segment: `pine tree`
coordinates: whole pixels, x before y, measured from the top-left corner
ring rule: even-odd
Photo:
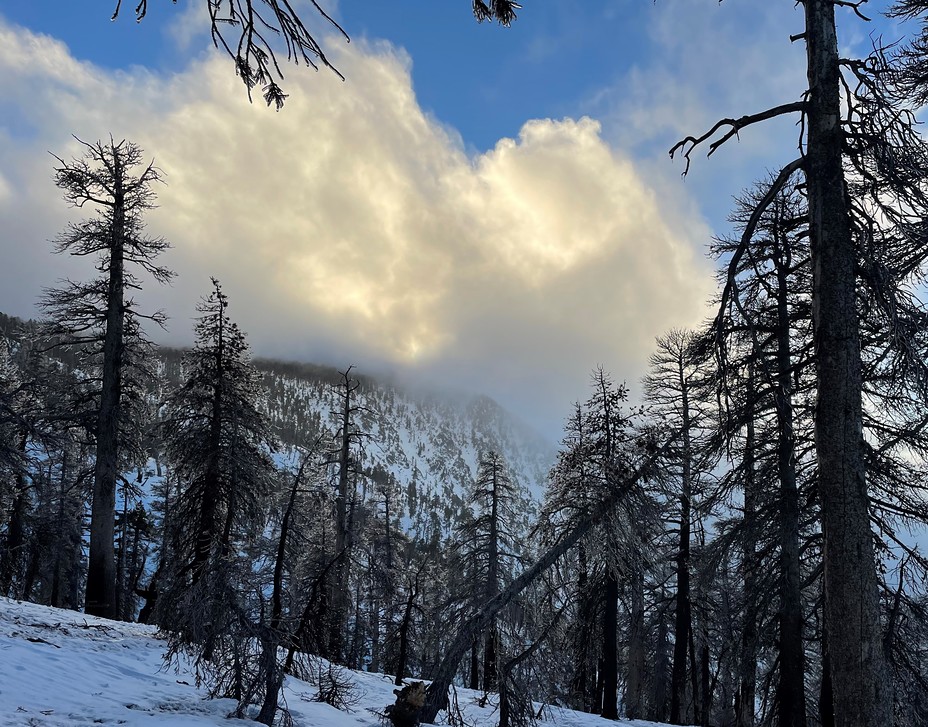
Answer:
[[[518,491],[500,454],[494,450],[487,450],[480,458],[473,488],[468,497],[470,509],[455,533],[455,550],[460,562],[473,608],[496,597],[504,585],[510,581],[518,561],[517,552],[516,509],[519,503]],[[482,685],[485,692],[495,689],[498,683],[500,636],[497,622],[493,618],[485,633],[476,635],[483,638]],[[475,659],[478,648],[476,640],[472,652]]]
[[[624,680],[628,688],[625,705],[635,714],[643,708],[644,642],[643,570],[645,557],[642,546],[648,527],[649,502],[643,492],[635,490],[605,522],[577,545],[576,562],[576,582],[574,622],[574,673],[571,686],[577,706],[617,719],[619,674],[618,659],[620,582],[632,606],[627,620],[631,653]],[[637,455],[635,424],[639,411],[626,409],[628,394],[625,385],[617,386],[600,367],[591,375],[592,395],[584,405],[578,405],[568,424],[564,445],[550,476],[541,518],[548,539],[553,539],[591,511],[630,470]]]
[[[707,412],[704,396],[704,380],[699,373],[696,358],[695,336],[691,331],[673,330],[657,340],[657,350],[650,358],[650,370],[644,381],[646,396],[653,415],[661,418],[681,434],[677,444],[663,463],[671,498],[678,503],[670,508],[678,525],[676,533],[676,578],[674,644],[672,667],[670,723],[683,725],[688,672],[695,684],[694,670],[687,663],[694,664],[696,656],[691,646],[693,638],[693,596],[691,589],[693,570],[691,559],[694,525],[699,525],[700,514],[694,505],[700,489],[700,479],[713,468],[705,445],[706,427],[711,418]]]
[[[195,346],[184,360],[186,381],[168,397],[163,431],[166,460],[181,489],[170,519],[170,584],[158,601],[158,623],[172,631],[172,649],[194,648],[199,668],[207,668],[216,650],[241,661],[251,626],[258,621],[249,617],[251,566],[241,549],[245,541],[261,531],[264,500],[271,486],[274,469],[270,456],[275,441],[259,408],[258,374],[250,364],[245,336],[227,314],[228,299],[214,278],[212,293],[199,304]],[[242,696],[238,672],[217,679],[213,689]]]
[[[70,206],[96,209],[95,217],[71,225],[56,239],[55,252],[96,258],[101,277],[86,283],[67,281],[63,286],[46,292],[42,304],[51,320],[51,332],[58,345],[80,346],[83,354],[100,368],[95,378],[93,431],[96,453],[91,515],[89,560],[85,604],[88,614],[117,618],[116,569],[114,549],[115,496],[124,441],[119,428],[125,421],[126,372],[132,356],[128,349],[144,346],[140,323],[130,292],[141,285],[132,268],[140,269],[162,284],[174,275],[153,261],[168,245],[163,239],[144,236],[144,214],[155,205],[153,186],[162,176],[152,163],[136,171],[142,162],[142,149],[128,141],[83,144],[85,155],[68,163],[59,158],[54,178]],[[156,314],[144,317],[161,325],[163,316]],[[135,357],[136,362],[144,359],[144,353]]]

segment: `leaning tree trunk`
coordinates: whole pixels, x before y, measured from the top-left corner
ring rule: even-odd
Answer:
[[[113,154],[115,168],[113,172],[114,192],[112,234],[112,247],[110,251],[103,356],[102,387],[96,426],[96,452],[91,510],[90,539],[87,581],[85,596],[85,613],[114,619],[118,617],[114,542],[116,481],[118,474],[118,426],[121,405],[124,346],[125,305],[123,299],[124,292],[125,198],[123,187],[123,172],[119,155]]]
[[[438,714],[446,705],[448,691],[461,660],[478,634],[486,630],[499,612],[512,602],[514,598],[572,548],[594,527],[600,524],[626,496],[658,459],[664,456],[679,434],[675,433],[649,456],[642,463],[630,476],[618,482],[610,482],[609,495],[591,509],[591,513],[577,522],[572,529],[542,555],[538,561],[515,579],[477,613],[461,626],[436,670],[420,715],[421,723],[433,723]]]
[[[844,727],[855,725],[888,725],[892,723],[892,694],[881,644],[878,590],[863,457],[860,342],[855,296],[855,251],[848,214],[842,162],[842,131],[840,123],[840,72],[833,0],[805,0],[809,90],[807,120],[808,129],[806,171],[813,270],[813,315],[818,394],[815,421],[816,447],[824,538],[823,554],[826,619],[836,725]]]

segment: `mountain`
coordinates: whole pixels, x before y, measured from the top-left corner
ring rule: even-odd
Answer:
[[[391,377],[379,377],[351,370],[351,375],[359,384],[356,394],[357,427],[363,433],[361,450],[357,456],[362,474],[357,487],[366,497],[389,491],[392,510],[410,532],[447,534],[459,517],[482,454],[492,449],[501,454],[524,501],[520,511],[528,525],[542,496],[547,473],[555,458],[554,445],[487,396],[403,384]],[[264,389],[263,406],[282,444],[277,460],[292,463],[297,447],[306,447],[318,440],[325,447],[334,448],[339,422],[341,373],[334,367],[257,358],[253,363],[260,372]],[[183,380],[183,349],[162,347],[156,350],[154,366],[160,379],[149,395],[154,405]],[[16,347],[16,341],[34,335],[35,324],[0,314],[0,336]],[[78,365],[72,351],[63,351],[55,357],[65,369]]]
[[[351,370],[351,376],[359,382],[355,403],[359,410],[356,423],[365,436],[358,461],[365,476],[359,484],[361,490],[390,488],[398,515],[410,531],[447,533],[459,516],[482,454],[491,449],[500,452],[525,500],[523,512],[529,522],[542,495],[547,473],[554,461],[556,447],[489,397],[402,384],[389,377],[380,378]],[[325,446],[334,446],[334,437],[339,427],[342,374],[334,367],[257,358],[253,363],[261,374],[266,394],[264,407],[288,455],[297,446],[306,447],[319,438]],[[159,351],[168,385],[176,384],[181,379],[182,350],[165,348]]]

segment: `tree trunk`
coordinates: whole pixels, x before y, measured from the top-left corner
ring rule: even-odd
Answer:
[[[704,622],[700,647],[700,724],[704,727],[709,727],[710,723],[710,719],[712,698],[712,686],[710,664],[710,656],[708,642],[708,627]]]
[[[103,364],[101,396],[96,425],[96,452],[91,513],[90,540],[85,605],[85,613],[108,618],[118,618],[114,541],[116,480],[118,476],[119,424],[121,409],[125,311],[124,303],[125,199],[123,188],[124,177],[121,156],[113,150],[113,172],[114,194],[112,241],[109,258],[109,272],[107,294],[106,326],[103,344]]]
[[[122,518],[120,526],[120,544],[117,556],[116,565],[116,617],[120,620],[128,620],[125,615],[128,597],[126,572],[128,528],[128,487],[124,484],[123,491],[123,503]]]
[[[380,639],[380,602],[378,598],[374,597],[371,601],[368,611],[368,627],[370,632],[371,642],[371,646],[370,661],[368,665],[368,671],[377,673],[381,672],[380,659],[381,644]]]
[[[777,355],[776,410],[778,429],[777,461],[780,484],[779,540],[780,544],[780,597],[778,645],[780,665],[775,700],[775,707],[780,727],[806,727],[805,666],[800,561],[800,507],[795,468],[794,422],[790,379],[792,371],[788,298],[788,276],[790,260],[786,242],[781,239],[780,225],[775,225],[777,292]]]
[[[631,605],[629,633],[628,658],[625,702],[625,717],[631,720],[644,718],[644,692],[646,665],[645,663],[646,637],[644,606],[644,579],[640,564],[635,563],[629,584]]]
[[[859,329],[855,299],[856,255],[849,222],[842,162],[842,131],[840,125],[839,59],[833,0],[805,0],[809,88],[807,122],[808,131],[806,169],[813,271],[813,316],[818,393],[815,420],[816,447],[824,536],[824,581],[827,630],[836,726],[892,724],[892,694],[881,644],[878,590],[862,448],[861,375]]]
[[[408,658],[409,636],[415,599],[418,594],[418,577],[408,597],[400,627],[400,632],[399,636],[400,640],[398,662],[396,667],[395,684],[398,686],[402,686]]]
[[[346,628],[349,604],[348,591],[350,558],[348,553],[349,537],[348,507],[351,433],[350,429],[352,408],[351,397],[354,390],[350,376],[351,367],[343,374],[344,382],[344,397],[342,402],[340,443],[338,460],[339,468],[338,486],[336,498],[336,551],[339,555],[333,574],[334,582],[332,592],[329,643],[329,653],[333,660],[340,661],[344,659],[344,629]]]
[[[657,642],[655,647],[654,672],[648,716],[649,721],[665,721],[667,714],[667,673],[669,669],[669,653],[668,630],[666,617],[662,610],[658,616]]]
[[[604,605],[602,651],[602,671],[603,693],[601,710],[600,714],[604,719],[618,720],[617,703],[618,693],[617,642],[618,582],[615,574],[610,568],[606,575],[604,594]]]
[[[587,591],[587,582],[588,578],[586,549],[582,541],[578,545],[578,572],[577,597],[580,604],[580,612],[578,621],[574,624],[575,634],[574,642],[575,646],[575,668],[572,686],[572,692],[574,696],[574,708],[589,712],[591,708],[591,700],[589,696],[590,665],[589,646],[589,625],[592,620],[590,597]]]
[[[14,578],[20,571],[23,552],[25,545],[25,520],[28,503],[28,489],[24,473],[21,468],[16,471],[14,490],[14,497],[7,527],[6,537],[3,542],[3,549],[0,553],[0,595],[11,596],[11,590]],[[18,448],[21,453],[25,453],[28,440],[28,433],[24,430],[19,433]]]
[[[682,389],[684,398],[683,403],[683,414],[684,420],[681,432],[683,443],[682,461],[683,469],[680,500],[680,520],[679,543],[677,557],[677,583],[673,656],[671,682],[671,699],[670,724],[683,724],[686,687],[687,657],[688,645],[691,634],[691,609],[689,580],[691,501],[691,471],[688,403],[684,384]],[[681,365],[681,383],[683,377]]]
[[[493,460],[491,478],[491,508],[488,538],[488,573],[486,599],[490,600],[496,597],[500,591],[499,574],[499,475],[497,460]],[[483,688],[485,692],[494,691],[498,685],[497,662],[497,649],[498,637],[495,619],[493,619],[486,633],[484,651],[483,676]]]
[[[483,678],[483,691],[488,692],[496,690],[498,684],[497,675],[497,641],[498,639],[496,626],[493,623],[486,632],[484,643]]]
[[[823,631],[822,656],[822,670],[819,699],[819,719],[821,727],[835,727],[834,698],[831,675],[831,667],[827,649],[827,624]]]
[[[282,629],[283,623],[283,579],[287,547],[298,490],[305,470],[306,458],[304,458],[295,477],[290,491],[287,505],[281,521],[281,528],[276,552],[271,599],[271,612],[269,625],[262,633],[262,666],[265,684],[265,696],[257,721],[262,724],[273,725],[278,706],[279,694],[284,678],[284,672],[278,661],[278,648],[283,638]]]
[[[753,417],[749,417],[746,428],[745,451],[743,466],[745,473],[744,496],[744,515],[743,528],[744,536],[741,572],[743,583],[744,599],[739,660],[739,681],[735,706],[737,727],[753,727],[756,694],[757,652],[758,635],[757,624],[757,605],[759,597],[757,582],[758,571],[757,544],[757,504],[758,488],[755,479],[755,429]],[[749,373],[746,397],[750,402],[755,396],[753,369]]]
[[[475,691],[479,689],[479,654],[478,643],[476,637],[471,644],[468,687],[469,688]]]

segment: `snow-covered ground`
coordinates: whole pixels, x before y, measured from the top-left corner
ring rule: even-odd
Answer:
[[[78,613],[0,598],[0,726],[72,727],[101,724],[106,725],[189,727],[256,724],[226,718],[236,705],[230,700],[209,700],[194,685],[190,671],[163,667],[164,644],[152,627],[105,620]],[[313,700],[317,690],[311,684],[288,677],[285,687],[285,699],[296,727],[337,727],[380,726],[378,713],[394,700],[392,679],[383,675],[351,672],[360,699],[350,714]],[[460,688],[457,699],[472,727],[495,727],[498,717],[492,703],[482,709],[475,703],[480,694]],[[549,711],[545,723],[565,727],[604,727],[612,723],[591,715],[558,709]],[[643,727],[652,724],[645,722],[623,723]]]

